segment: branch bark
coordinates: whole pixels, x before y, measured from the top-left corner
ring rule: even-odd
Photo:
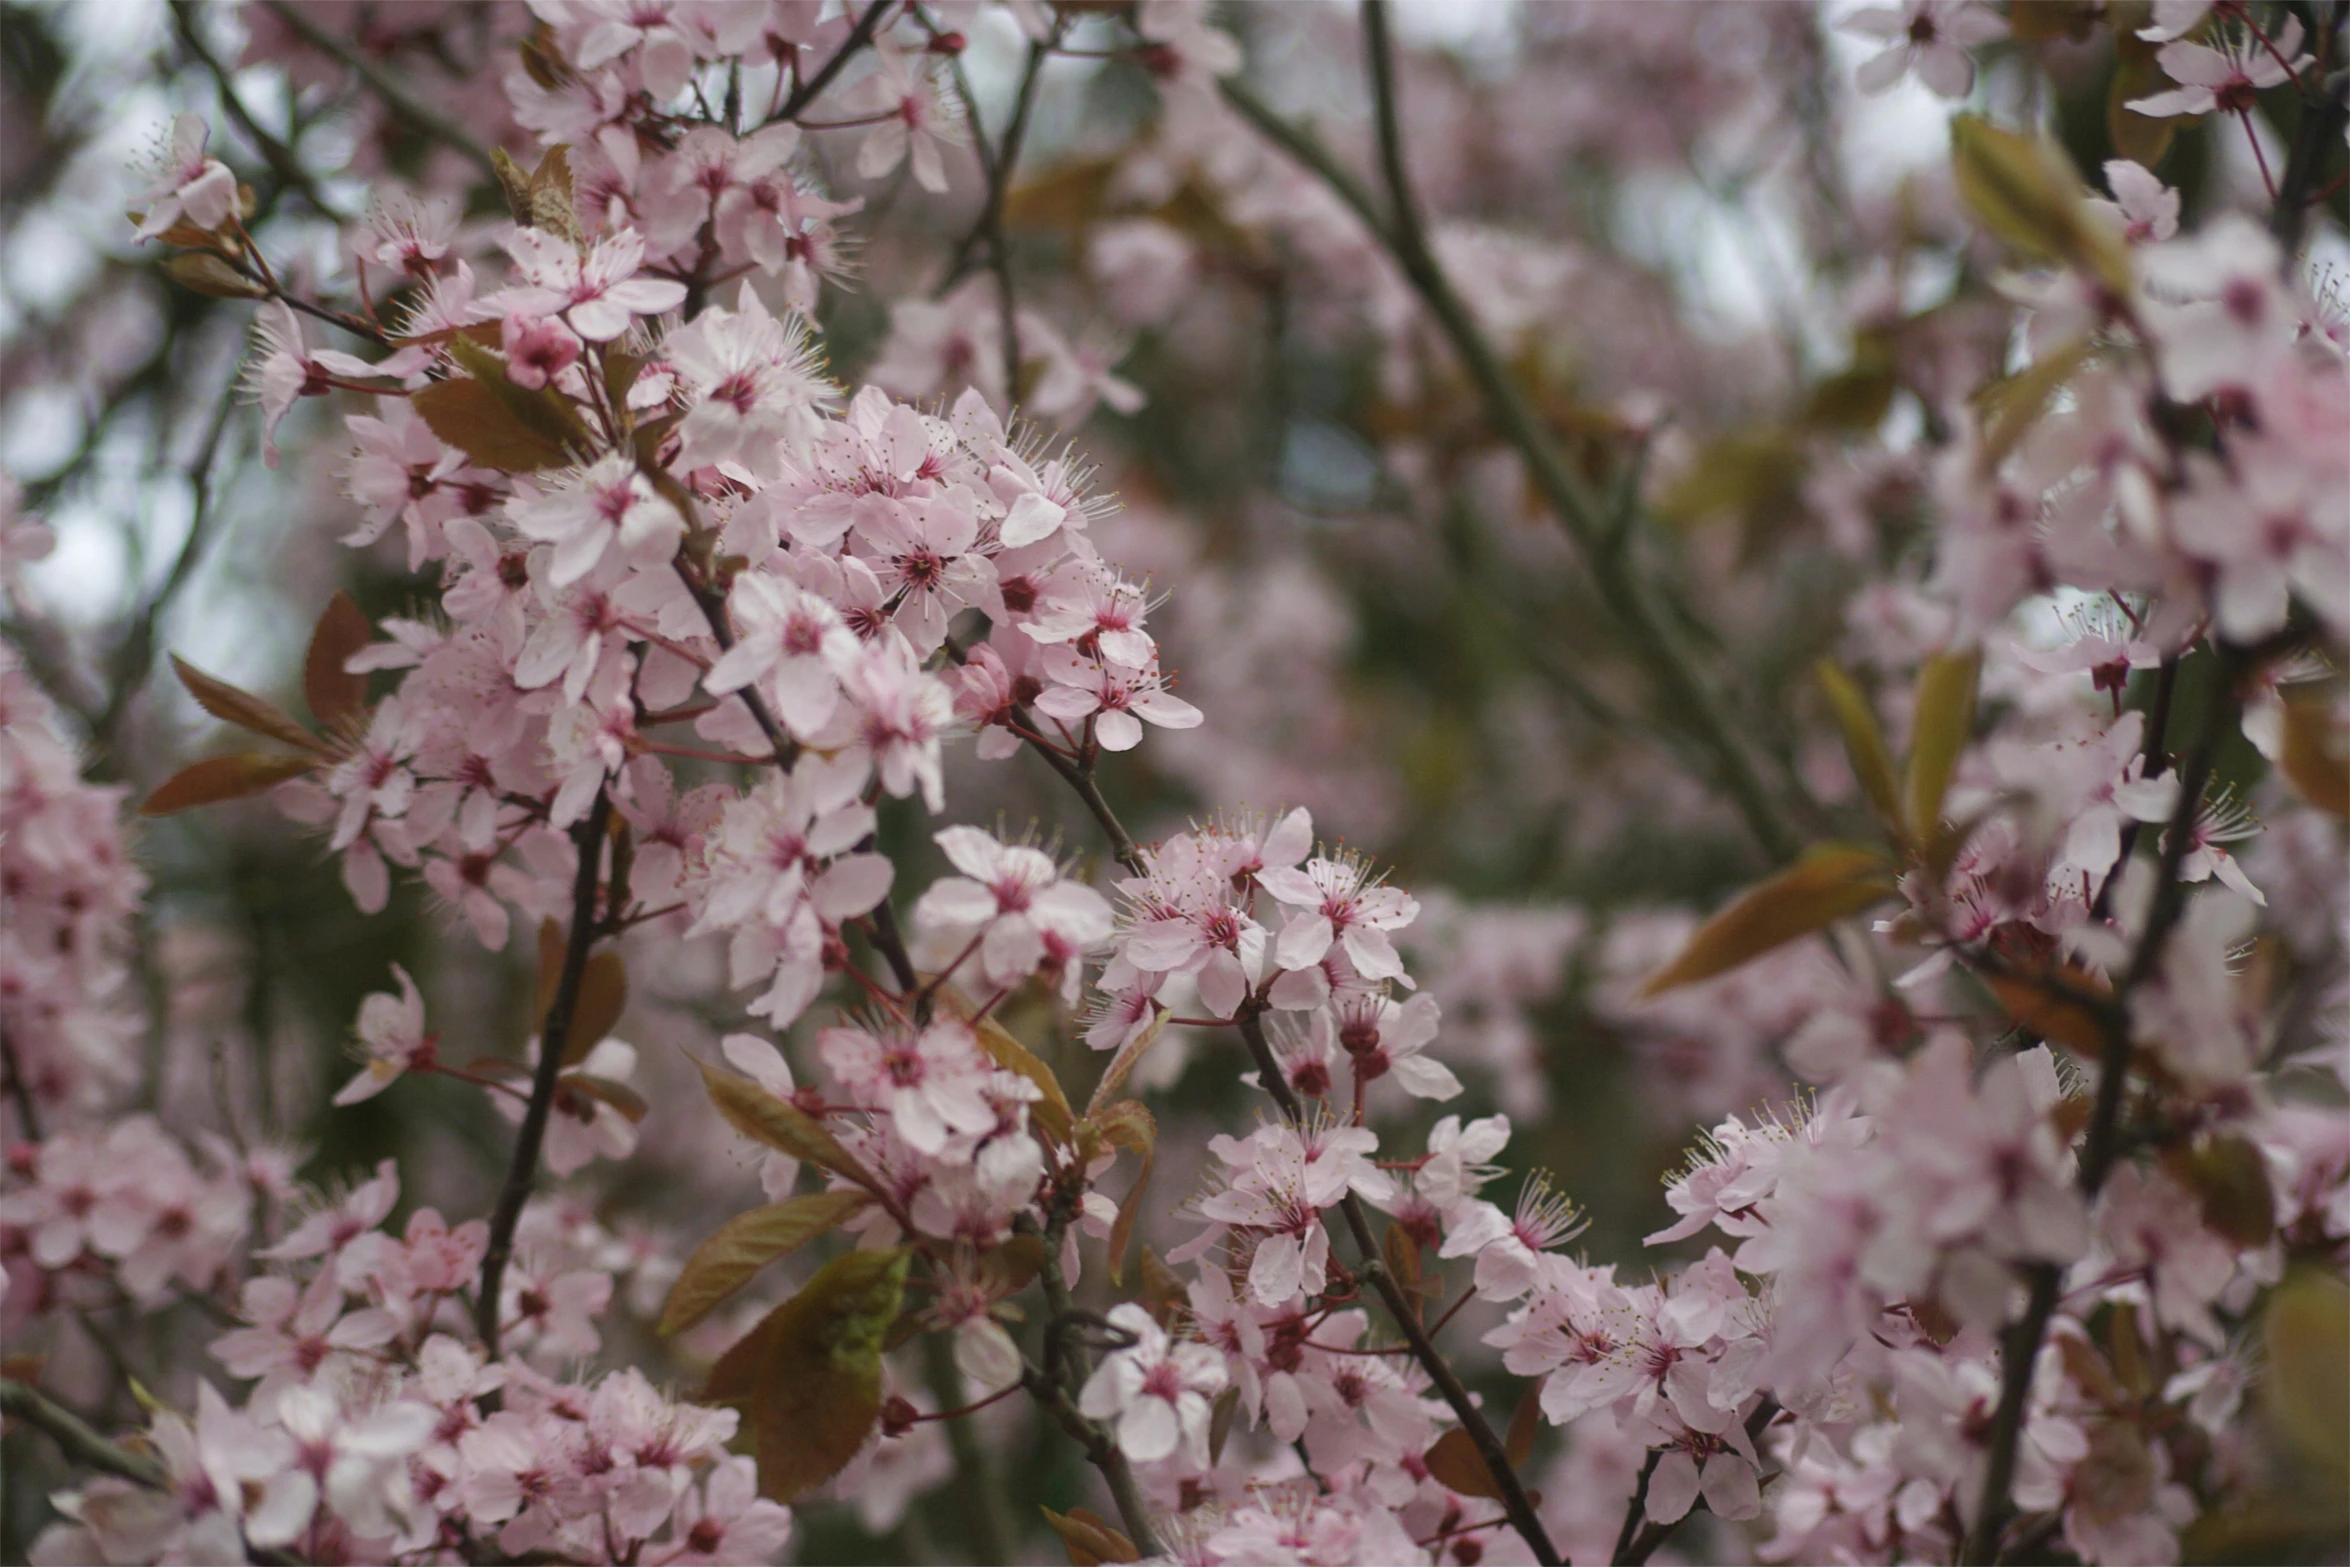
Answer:
[[[2194,826],[2219,748],[2237,720],[2239,683],[2257,660],[2243,650],[2222,645],[2200,729],[2182,767],[2178,800],[2162,841],[2153,896],[2141,935],[2108,1009],[2098,1088],[2085,1137],[2078,1176],[2079,1191],[2092,1203],[2110,1173],[2118,1151],[2122,1105],[2135,1050],[2129,1022],[2129,998],[2158,968],[2167,942],[2185,911],[2187,889],[2178,872],[2194,840]],[[1960,1559],[1971,1567],[1986,1567],[1998,1560],[2000,1539],[2011,1510],[2011,1493],[2034,1369],[2059,1298],[2063,1269],[2045,1262],[2029,1269],[2026,1311],[2003,1335],[2001,1396],[1992,1423],[1984,1482]],[[2117,880],[2127,862],[2112,872]]]
[[[495,1361],[500,1355],[502,1280],[512,1254],[515,1230],[533,1187],[543,1141],[561,1073],[590,950],[601,931],[598,916],[599,878],[612,808],[608,787],[600,787],[586,817],[572,831],[578,858],[574,884],[570,928],[557,986],[545,1016],[531,1094],[519,1129],[508,1173],[492,1218],[476,1302],[476,1329],[488,1359]]]
[[[1495,1482],[1507,1517],[1542,1567],[1558,1567],[1563,1559],[1552,1543],[1508,1457],[1507,1449],[1446,1359],[1429,1338],[1414,1308],[1386,1269],[1381,1249],[1360,1199],[1348,1192],[1338,1207],[1360,1257],[1357,1274],[1370,1282],[1418,1361],[1465,1430]],[[1259,1008],[1245,1003],[1235,1020],[1257,1066],[1260,1081],[1293,1126],[1302,1121],[1301,1107],[1284,1079],[1263,1028]]]

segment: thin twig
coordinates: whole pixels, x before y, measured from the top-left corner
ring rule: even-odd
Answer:
[[[608,788],[600,786],[588,813],[572,832],[578,857],[573,890],[570,929],[557,985],[544,1018],[532,1091],[517,1136],[509,1170],[492,1219],[476,1306],[477,1331],[487,1359],[495,1362],[500,1352],[503,1275],[512,1253],[515,1230],[533,1187],[543,1139],[567,1053],[575,1013],[591,947],[599,934],[597,894],[612,804]]]
[[[837,51],[816,74],[798,85],[784,104],[766,123],[793,120],[811,104],[839,74],[853,56],[869,44],[886,16],[898,0],[874,0]]]
[[[335,59],[355,74],[393,114],[415,132],[446,145],[471,162],[485,175],[495,175],[495,164],[491,153],[453,121],[449,113],[422,105],[387,69],[364,56],[289,0],[262,0],[263,5],[306,43]]]
[[[1338,1206],[1360,1257],[1357,1274],[1370,1282],[1419,1362],[1470,1438],[1493,1479],[1510,1522],[1543,1567],[1557,1567],[1564,1560],[1551,1541],[1509,1459],[1506,1448],[1440,1350],[1432,1343],[1411,1304],[1385,1266],[1381,1249],[1359,1198],[1349,1191]],[[1259,1079],[1291,1124],[1302,1122],[1302,1109],[1283,1077],[1264,1030],[1259,1006],[1245,1002],[1235,1020],[1258,1068]]]
[[[1712,759],[1714,773],[1758,843],[1777,860],[1793,859],[1803,844],[1716,696],[1694,670],[1622,553],[1606,547],[1611,529],[1606,507],[1571,469],[1426,245],[1403,173],[1399,142],[1386,14],[1379,0],[1366,0],[1364,19],[1367,55],[1381,125],[1382,161],[1395,188],[1395,216],[1386,216],[1367,188],[1343,168],[1314,137],[1287,123],[1235,77],[1218,83],[1227,102],[1340,197],[1388,251],[1450,342],[1501,434],[1519,453],[1536,488],[1575,544],[1601,598],[1625,633],[1631,650],[1658,689],[1661,707],[1690,728]]]
[[[185,47],[214,79],[226,112],[284,183],[299,193],[318,213],[339,224],[349,219],[325,200],[310,172],[303,167],[293,150],[257,122],[236,91],[229,71],[203,40],[196,20],[194,0],[172,0],[171,9],[174,27]]]
[[[93,739],[110,754],[119,749],[116,732],[129,705],[144,684],[153,666],[155,634],[162,615],[196,570],[211,539],[216,516],[212,503],[212,468],[229,420],[239,405],[226,389],[220,393],[212,420],[187,474],[193,495],[190,523],[170,572],[139,609],[112,660],[113,672],[106,703],[93,722]]]
[[[129,1451],[102,1436],[81,1417],[24,1382],[0,1378],[0,1410],[47,1433],[70,1462],[152,1488],[167,1488],[168,1476],[160,1464]]]
[[[172,1490],[171,1478],[162,1465],[106,1439],[79,1416],[24,1382],[0,1378],[0,1410],[47,1434],[69,1461],[159,1492]],[[287,1551],[246,1546],[250,1560],[274,1566],[300,1563],[302,1559]]]
[[[2194,827],[2221,743],[2235,722],[2239,705],[2238,683],[2254,661],[2242,649],[2221,646],[2199,733],[2182,766],[2178,799],[2162,843],[2152,900],[2132,958],[2115,988],[2113,1008],[2107,1014],[2098,1088],[2085,1136],[2077,1183],[2085,1201],[2094,1203],[2118,1153],[2121,1111],[2134,1052],[2128,1004],[2132,994],[2158,970],[2168,940],[2186,909],[2187,886],[2178,873],[2194,841]],[[2011,1491],[2034,1368],[2058,1301],[2062,1269],[2043,1262],[2029,1269],[2027,1309],[2002,1339],[2002,1392],[1991,1426],[1984,1482],[1960,1561],[1978,1567],[1995,1563],[2011,1504]]]

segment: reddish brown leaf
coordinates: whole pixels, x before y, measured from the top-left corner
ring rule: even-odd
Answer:
[[[1141,1560],[1139,1551],[1127,1537],[1088,1509],[1076,1506],[1067,1514],[1058,1514],[1047,1508],[1041,1509],[1048,1523],[1062,1539],[1072,1567],[1101,1567],[1108,1563],[1127,1563]]]
[[[347,591],[339,591],[329,600],[316,625],[305,656],[304,694],[315,720],[328,726],[363,709],[367,699],[367,676],[346,671],[343,664],[373,640],[373,627]]]
[[[270,702],[202,672],[174,655],[170,660],[182,684],[204,710],[230,724],[302,749],[325,755],[329,748],[320,738]]]
[[[1424,1458],[1429,1474],[1449,1489],[1461,1495],[1500,1500],[1502,1492],[1466,1430],[1457,1427],[1445,1432],[1427,1451]]]
[[[139,808],[141,815],[162,816],[199,806],[251,796],[316,769],[321,759],[314,757],[240,752],[198,761],[180,770],[156,789]]]

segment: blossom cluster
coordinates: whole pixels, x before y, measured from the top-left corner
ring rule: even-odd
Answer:
[[[2108,130],[2118,156],[2093,192],[2052,140],[1973,114],[1937,198],[1845,214],[1876,270],[1809,337],[1849,336],[1854,364],[1739,431],[1786,369],[1719,364],[1655,276],[1490,215],[1593,144],[1642,169],[1702,173],[1731,138],[1698,133],[1766,118],[1794,143],[1843,88],[1968,99],[1986,74],[2038,69],[2023,8],[1910,0],[1845,20],[1879,49],[1806,109],[1771,74],[1833,59],[1794,8],[1705,12],[1703,44],[1663,8],[1533,8],[1528,58],[1599,60],[1611,79],[1545,100],[1406,56],[1452,116],[1525,121],[1482,150],[1473,133],[1403,146],[1384,5],[1363,22],[1383,199],[1256,95],[1239,40],[1196,2],[537,0],[397,19],[362,8],[360,55],[331,51],[319,8],[258,7],[245,60],[356,69],[354,168],[378,183],[327,263],[277,269],[268,209],[188,113],[175,123],[134,238],[198,292],[249,303],[264,460],[308,466],[322,444],[354,519],[341,542],[405,577],[401,612],[336,596],[308,650],[307,718],[180,663],[185,690],[268,749],[209,758],[148,796],[153,815],[263,794],[331,857],[366,916],[419,886],[444,918],[453,964],[404,953],[352,1017],[322,1168],[347,1128],[480,1099],[505,1179],[439,1180],[464,1127],[337,1183],[219,1077],[219,1130],[184,1124],[158,1065],[178,1029],[174,980],[135,992],[145,880],[124,829],[128,789],[85,780],[71,714],[0,652],[0,1316],[56,1352],[10,1360],[10,1407],[73,1454],[132,1432],[58,1493],[33,1560],[773,1561],[800,1508],[852,1502],[877,1533],[1018,1411],[1068,1435],[1118,1511],[1048,1513],[1074,1559],[1208,1564],[1643,1559],[1702,1512],[1712,1543],[1765,1561],[2002,1559],[2060,1540],[2083,1563],[2174,1561],[2195,1522],[2287,1498],[2335,1405],[2294,1401],[2288,1363],[2332,1328],[2350,1251],[2339,872],[2350,703],[2350,338],[2288,240],[2325,200],[2299,144],[2281,192],[2255,118],[2262,93],[2321,125],[2319,61],[2266,7],[2164,0],[2118,39]],[[1180,362],[1214,338],[1225,290],[1266,289],[1293,344],[1346,345],[1373,438],[1281,434],[1279,525],[1343,509],[1447,520],[1426,539],[1330,545],[1404,619],[1461,618],[1425,590],[1448,551],[1496,638],[1601,732],[1588,778],[1569,726],[1427,714],[1409,788],[1347,787],[1382,622],[1316,627],[1317,588],[1177,542],[1156,485],[1113,500],[1093,450],[1065,432],[1146,407],[1137,335]],[[1818,690],[1769,714],[1724,714],[1659,560],[1685,553],[1719,630],[1772,617],[1727,561],[1797,537],[1859,586],[1795,638]],[[1473,904],[1420,881],[1430,863],[1537,886],[1543,859],[1661,821],[1676,851],[1736,805],[1770,869],[1742,847],[1737,894]],[[1642,1091],[1607,1147],[1708,1126],[1656,1211],[1598,1228],[1534,1158],[1613,1074]],[[1152,110],[1033,191],[1013,183],[1046,67],[1132,70]],[[2167,121],[2245,136],[2275,210],[2259,218],[2165,184]],[[1641,678],[1555,634],[1521,590],[1547,574],[1594,588]],[[461,1061],[457,1041],[502,1026],[455,998],[538,937],[530,1026]],[[106,1322],[161,1321],[201,1348],[163,1389],[98,1369]],[[1014,266],[1007,212],[1074,208],[1066,290]],[[1310,800],[1129,835],[1111,799]],[[908,259],[978,168],[978,224],[917,287]],[[1027,60],[992,137],[974,87],[981,27]],[[1068,849],[1068,827],[1017,825],[1027,782],[1067,785],[1102,847]],[[0,567],[12,590],[50,539],[0,515]],[[1951,300],[1919,310],[1909,251],[1940,247]],[[1620,734],[1625,690],[1660,701],[1661,744]],[[282,176],[297,150],[232,114]]]

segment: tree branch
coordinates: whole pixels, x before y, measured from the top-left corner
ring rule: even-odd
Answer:
[[[870,44],[885,17],[898,0],[873,0],[841,46],[818,72],[797,86],[781,108],[766,123],[794,120],[830,85],[854,55]]]
[[[1710,755],[1718,783],[1736,806],[1754,838],[1775,860],[1793,859],[1803,844],[1717,698],[1697,673],[1632,571],[1626,553],[1608,547],[1614,530],[1606,509],[1570,467],[1434,258],[1420,230],[1402,161],[1384,0],[1366,0],[1363,13],[1366,49],[1394,215],[1383,214],[1373,196],[1310,135],[1288,124],[1234,77],[1218,83],[1227,103],[1338,195],[1388,251],[1448,339],[1503,438],[1518,451],[1534,484],[1571,538],[1599,594],[1625,634],[1630,650],[1655,685],[1663,708],[1688,726]]]
[[[69,1462],[123,1479],[148,1489],[167,1492],[172,1489],[169,1473],[159,1464],[106,1439],[76,1414],[27,1384],[11,1378],[0,1380],[0,1411],[40,1430],[52,1439]],[[298,1564],[302,1559],[284,1551],[247,1546],[252,1561],[268,1564]]]
[[[2158,970],[2165,945],[2185,910],[2187,889],[2178,872],[2194,841],[2194,826],[2218,751],[2237,718],[2239,682],[2257,660],[2242,649],[2221,645],[2201,729],[2182,766],[2179,796],[2162,841],[2153,896],[2142,933],[2108,1010],[2098,1088],[2083,1146],[2077,1183],[2084,1199],[2093,1202],[2111,1170],[2119,1147],[2120,1114],[2134,1052],[2129,1015],[2129,997]],[[2001,1397],[1993,1418],[1983,1487],[1959,1561],[1974,1567],[1988,1567],[1998,1559],[2000,1538],[2011,1510],[2011,1493],[2034,1368],[2059,1298],[2062,1268],[2043,1262],[2029,1269],[2026,1311],[2003,1337]],[[2111,878],[2118,880],[2126,865],[2117,864]]]
[[[333,58],[353,72],[394,115],[414,131],[451,148],[489,177],[496,173],[491,153],[451,120],[448,114],[422,105],[389,71],[351,47],[289,0],[261,0],[267,9],[306,43]]]
[[[512,1254],[515,1231],[533,1186],[543,1140],[566,1055],[576,1007],[591,947],[600,933],[598,918],[599,879],[612,806],[608,787],[600,786],[587,815],[571,832],[578,856],[574,885],[570,929],[557,985],[545,1016],[531,1094],[520,1125],[508,1173],[493,1216],[481,1272],[476,1309],[477,1332],[488,1360],[500,1358],[502,1278]]]
[[[1413,1353],[1472,1441],[1495,1483],[1509,1521],[1543,1567],[1558,1567],[1563,1559],[1552,1543],[1509,1459],[1507,1449],[1444,1356],[1428,1336],[1412,1306],[1385,1267],[1380,1246],[1359,1198],[1349,1191],[1338,1206],[1360,1257],[1357,1273],[1370,1282]],[[1301,1107],[1283,1077],[1262,1026],[1260,1004],[1244,1003],[1235,1020],[1257,1066],[1259,1079],[1293,1126],[1302,1120]]]

